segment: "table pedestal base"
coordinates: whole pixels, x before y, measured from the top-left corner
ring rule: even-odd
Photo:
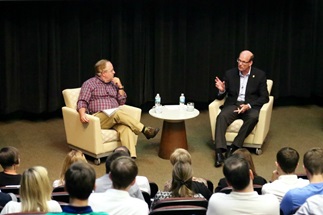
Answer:
[[[163,158],[164,159],[169,159],[171,154],[173,153],[175,149],[180,148],[188,149],[186,133],[185,125],[185,121],[168,121],[164,120],[163,124],[163,128],[162,132],[160,145],[159,150],[159,157]]]

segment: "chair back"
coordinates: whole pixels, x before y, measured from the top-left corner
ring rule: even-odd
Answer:
[[[152,210],[149,214],[150,215],[205,215],[207,211],[208,210],[204,207],[189,205],[180,205],[176,206],[169,206],[163,207],[156,209]]]
[[[58,202],[62,202],[69,203],[69,194],[66,192],[53,192],[51,196],[53,200],[54,200]]]
[[[174,197],[172,198],[168,198],[157,200],[154,204],[152,209],[155,209],[168,206],[185,205],[190,205],[202,207],[207,208],[208,206],[208,201],[204,198],[185,197]]]
[[[150,197],[150,198],[154,198],[159,189],[157,184],[154,182],[149,182],[151,192]]]
[[[272,89],[273,83],[273,81],[269,79],[267,79],[267,89],[270,96],[270,94]]]
[[[256,191],[260,196],[262,193],[262,185],[254,184],[253,185],[254,191]],[[230,186],[222,188],[219,192],[223,193],[228,194],[232,192],[232,188],[233,187]]]
[[[64,99],[65,105],[70,108],[75,109],[77,108],[77,103],[81,88],[74,88],[72,89],[66,89],[62,91],[62,92]]]
[[[19,193],[20,185],[8,185],[10,186],[6,186],[0,187],[1,192],[6,193],[12,193],[18,195]]]
[[[144,191],[141,191],[145,201],[148,205],[149,209],[151,206],[151,201],[150,194]]]
[[[207,186],[209,190],[213,193],[214,191],[214,187],[213,183],[209,180],[205,180],[207,181]]]
[[[65,192],[65,186],[60,186],[53,188],[53,191],[51,192]]]

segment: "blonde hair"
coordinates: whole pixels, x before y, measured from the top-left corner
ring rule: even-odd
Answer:
[[[104,59],[99,60],[95,65],[94,68],[95,73],[97,76],[101,76],[101,75],[103,71],[106,66],[106,62],[107,63],[111,61]]]
[[[174,164],[180,161],[181,162],[187,163],[186,162],[190,164],[192,163],[191,161],[191,157],[190,153],[186,150],[182,148],[178,148],[171,154],[170,158],[170,161],[172,165],[176,165]]]
[[[71,150],[66,156],[63,163],[62,169],[60,175],[59,181],[61,185],[64,185],[65,183],[65,174],[69,167],[74,163],[78,161],[83,161],[87,163],[87,161],[83,153],[79,150]]]
[[[46,168],[39,166],[35,166],[24,171],[21,179],[19,192],[21,201],[21,212],[36,212],[34,211],[48,212],[49,210],[47,201],[51,200],[51,195],[52,189]]]
[[[250,152],[246,149],[244,148],[240,148],[238,149],[232,153],[234,154],[238,154],[240,155],[248,162],[249,166],[249,167],[252,171],[255,177],[256,175],[257,177],[256,169],[255,171],[255,166]]]
[[[188,162],[184,162],[178,161],[180,162],[176,162],[173,168],[172,177],[172,182],[170,191],[171,191],[174,197],[193,197],[195,193],[191,190],[192,184],[193,171],[191,166]]]

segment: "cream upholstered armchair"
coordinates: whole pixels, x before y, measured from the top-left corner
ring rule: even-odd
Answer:
[[[89,122],[85,124],[81,123],[80,119],[79,114],[76,109],[77,105],[77,101],[80,93],[80,88],[75,88],[73,89],[66,89],[62,91],[66,107],[65,105],[62,109],[63,118],[65,129],[67,142],[70,148],[75,149],[81,150],[85,154],[95,158],[94,163],[98,165],[100,162],[100,158],[108,156],[116,147],[121,145],[117,131],[113,129],[101,129],[99,118],[91,115],[87,115]],[[123,109],[127,110],[128,113],[136,119],[140,121],[141,115],[141,109],[127,105],[123,105]],[[133,137],[136,143],[137,142],[138,136],[133,133]]]
[[[269,96],[269,102],[263,105],[260,111],[259,116],[259,120],[257,124],[253,130],[248,136],[245,140],[243,147],[256,148],[256,154],[260,155],[262,152],[261,148],[268,133],[270,125],[273,106],[273,102],[274,98],[273,96]],[[209,113],[212,136],[213,143],[215,140],[215,128],[217,116],[221,111],[220,107],[224,104],[225,99],[221,100],[215,100],[209,104]],[[241,119],[237,119],[227,128],[226,135],[227,145],[231,145],[239,130],[243,122]],[[273,84],[272,80],[267,79],[267,86],[269,94],[270,94]]]

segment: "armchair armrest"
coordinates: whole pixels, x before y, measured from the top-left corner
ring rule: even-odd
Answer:
[[[260,110],[259,116],[259,120],[256,126],[257,126],[257,130],[255,134],[254,140],[254,144],[263,144],[263,141],[268,133],[270,125],[272,112],[273,106],[273,102],[274,98],[273,96],[269,96],[269,100],[268,103],[264,104]]]
[[[224,104],[225,100],[226,99],[220,100],[215,99],[214,101],[209,104],[209,115],[211,128],[212,140],[215,141],[215,131],[216,119],[218,114],[221,110],[220,111],[220,106],[222,106]]]
[[[64,123],[66,136],[68,144],[76,146],[83,149],[91,152],[96,153],[102,152],[103,148],[103,144],[93,144],[99,142],[103,143],[101,132],[101,128],[99,118],[91,115],[87,115],[89,122],[84,124],[80,120],[79,113],[75,109],[64,106],[62,109]]]

